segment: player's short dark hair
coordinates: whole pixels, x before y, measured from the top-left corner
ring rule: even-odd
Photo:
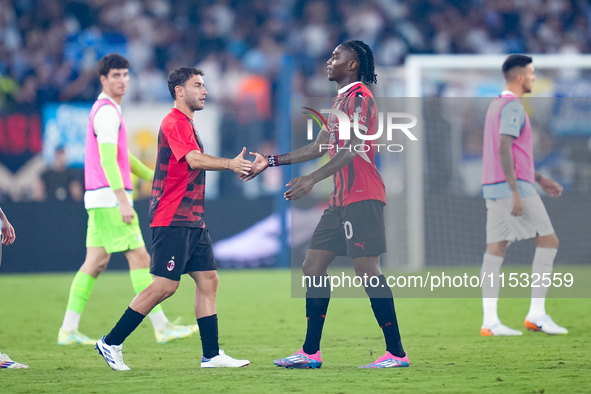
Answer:
[[[196,75],[204,76],[204,72],[200,69],[192,67],[182,66],[171,71],[168,77],[168,85],[169,91],[173,99],[176,100],[175,86],[182,86],[191,78]]]
[[[517,68],[522,68],[533,62],[532,57],[524,55],[516,54],[515,55],[511,55],[507,57],[502,66],[502,71],[504,75],[506,80],[511,80],[516,76],[511,71]]]
[[[119,54],[113,53],[104,56],[100,59],[98,64],[99,76],[107,76],[111,69],[130,69],[130,64],[128,60]]]
[[[347,41],[341,44],[342,45],[349,50],[354,52],[357,56],[360,64],[359,69],[359,73],[358,78],[366,84],[377,83],[377,76],[375,73],[374,57],[371,49],[368,45],[363,42],[359,40],[350,40],[352,41]]]

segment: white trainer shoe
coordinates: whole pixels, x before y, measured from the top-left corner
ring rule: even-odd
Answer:
[[[551,318],[548,314],[546,314],[536,319],[531,319],[528,317],[526,317],[524,324],[528,330],[537,331],[552,335],[563,334],[567,334],[569,330],[556,324]]]
[[[226,355],[224,351],[220,349],[218,355],[209,359],[202,356],[201,368],[225,368],[244,367],[250,364],[249,360],[238,360]]]
[[[1,353],[0,354],[0,369],[25,369],[29,368],[29,366],[25,364],[19,363],[12,360],[10,358],[7,354]]]
[[[520,336],[523,334],[521,331],[513,329],[504,325],[500,323],[494,325],[489,327],[481,327],[481,336]]]
[[[95,346],[99,353],[105,360],[112,369],[116,371],[132,370],[124,363],[122,353],[122,345],[117,346],[115,345],[107,345],[104,341],[105,335],[99,340],[98,340]]]

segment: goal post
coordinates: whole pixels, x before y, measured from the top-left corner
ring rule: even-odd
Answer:
[[[418,115],[419,121],[413,130],[419,141],[405,145],[405,156],[404,160],[405,172],[404,186],[405,192],[405,207],[406,245],[405,262],[387,255],[384,264],[386,268],[416,271],[424,268],[426,264],[426,247],[425,188],[426,136],[431,131],[425,129],[425,122],[421,122],[423,115],[423,100],[414,98],[423,98],[429,96],[445,96],[445,92],[437,91],[437,83],[435,88],[427,89],[426,79],[437,80],[441,82],[470,79],[481,81],[490,80],[490,86],[461,97],[493,97],[501,91],[504,84],[501,67],[507,55],[408,55],[402,68],[383,68],[378,71],[380,82],[376,96],[383,95],[402,94],[409,99],[409,110]],[[574,78],[585,78],[577,75],[578,72],[591,70],[591,55],[552,55],[534,54],[533,63],[537,73],[548,73],[547,79],[568,73]],[[400,220],[395,221],[386,219],[388,227],[400,225]],[[548,90],[542,89],[538,96],[551,96]],[[457,137],[449,146],[457,145],[462,137]],[[401,231],[390,228],[390,235]]]

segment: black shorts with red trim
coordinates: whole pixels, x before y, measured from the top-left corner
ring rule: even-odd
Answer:
[[[377,200],[365,200],[342,207],[330,207],[325,210],[315,230],[308,249],[319,250],[325,250],[334,252],[339,256],[359,257],[370,256],[377,256],[387,251],[385,233],[385,225],[383,215],[384,202]]]
[[[152,227],[152,233],[153,237],[151,267],[150,271],[153,275],[167,278],[175,281],[179,281],[182,274],[195,271],[202,271],[217,270],[217,264],[214,258],[211,238],[206,228],[198,228],[178,226],[172,226],[168,227]]]

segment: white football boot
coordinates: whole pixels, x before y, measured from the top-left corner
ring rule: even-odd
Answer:
[[[124,363],[122,353],[122,345],[117,346],[115,345],[107,345],[104,341],[104,336],[99,340],[98,340],[95,346],[99,353],[105,360],[112,369],[116,371],[121,371],[132,370]]]
[[[226,355],[224,351],[220,349],[218,355],[212,358],[208,358],[202,357],[201,368],[229,368],[242,367],[246,366],[250,364],[249,360],[238,360]]]

